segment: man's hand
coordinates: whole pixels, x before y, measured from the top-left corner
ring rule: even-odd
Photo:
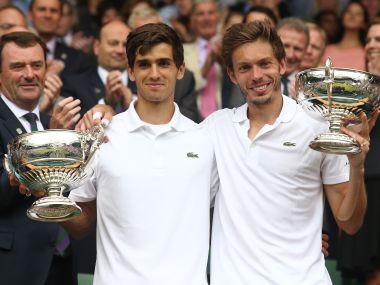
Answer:
[[[48,60],[47,61],[47,67],[46,76],[54,75],[58,75],[61,73],[65,66],[64,62],[61,60],[54,59],[50,59]]]
[[[45,84],[39,107],[42,112],[50,113],[60,94],[63,84],[61,80],[58,75],[47,75],[45,79]]]
[[[370,146],[370,135],[369,137],[370,132],[373,128],[379,115],[379,111],[377,109],[372,115],[369,121],[363,111],[360,115],[361,124],[357,125],[352,128],[347,127],[348,122],[341,126],[341,131],[346,134],[350,136],[360,146],[361,152],[355,155],[349,154],[348,157],[351,166],[356,167],[364,167],[364,162]]]
[[[57,107],[53,111],[52,116],[50,122],[50,129],[74,129],[75,125],[80,119],[80,112],[81,108],[79,99],[74,100],[73,97],[68,97],[58,103]]]
[[[92,108],[88,111],[86,113],[76,126],[75,129],[79,131],[84,131],[92,127],[93,126],[101,123],[104,127],[108,127],[107,126],[112,119],[112,118],[115,113],[112,107],[102,104],[98,104]]]
[[[74,34],[70,46],[78,50],[80,50],[87,54],[91,52],[94,40],[94,36],[93,38],[92,36],[86,37],[82,31],[80,31],[75,33]]]
[[[110,72],[107,78],[106,85],[105,87],[106,91],[105,102],[112,107],[115,108],[118,103],[120,103],[124,110],[128,109],[129,105],[132,100],[132,93],[130,89],[123,84],[121,76],[122,76],[121,71],[115,70]]]
[[[19,191],[21,195],[22,194],[28,196],[28,197],[32,195],[31,194],[36,197],[41,197],[45,196],[45,192],[43,191],[31,191],[25,184],[21,184],[17,179],[15,176],[11,175],[9,177],[9,182],[12,187],[19,187]]]

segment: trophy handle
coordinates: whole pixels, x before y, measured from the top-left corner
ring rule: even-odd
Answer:
[[[14,168],[12,166],[10,161],[9,160],[9,156],[6,154],[4,155],[3,166],[5,170],[8,174],[9,175],[14,175],[15,171],[14,173]]]
[[[82,165],[82,168],[85,169],[87,165],[91,160],[96,151],[100,146],[103,142],[104,138],[104,130],[103,125],[99,124],[91,128],[82,133],[82,148],[85,154],[87,154],[87,158],[86,159]]]

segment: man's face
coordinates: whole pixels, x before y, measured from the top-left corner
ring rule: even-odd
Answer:
[[[228,73],[232,81],[236,84],[238,84],[241,91],[249,104],[258,105],[262,105],[269,104],[275,96],[281,96],[281,76],[285,71],[285,60],[279,62],[274,55],[271,45],[267,42],[262,41],[258,41],[244,44],[235,50],[232,55],[233,66],[233,70],[228,69]]]
[[[63,37],[73,28],[74,24],[74,16],[68,4],[64,4],[63,6],[62,15],[60,18],[59,24],[57,29],[56,31],[56,35]]]
[[[278,30],[278,34],[280,37],[285,49],[286,55],[286,70],[285,75],[288,75],[300,69],[300,65],[305,53],[307,45],[307,38],[305,34],[292,29],[288,29],[284,27]]]
[[[365,49],[366,59],[368,64],[377,63],[380,59],[380,24],[375,24],[377,25],[372,25],[369,29],[367,35]]]
[[[26,27],[26,20],[24,16],[18,11],[14,9],[10,8],[4,10],[0,12],[0,36],[4,35],[3,34],[7,33],[12,29],[16,27]]]
[[[212,37],[216,35],[217,31],[217,26],[219,19],[216,3],[210,2],[206,2],[204,3],[197,4],[192,16],[192,23],[195,31],[197,35],[207,40],[211,39]]]
[[[129,68],[129,78],[136,82],[138,92],[139,100],[142,100],[146,102],[159,103],[174,99],[174,95],[176,80],[182,78],[184,73],[185,68],[183,64],[178,70],[175,64],[173,57],[173,51],[171,46],[165,43],[161,43],[152,47],[145,55],[137,54],[133,69]]]
[[[109,71],[116,70],[125,70],[127,67],[127,59],[125,50],[127,37],[130,31],[126,25],[119,21],[115,21],[110,23],[103,27],[100,33],[100,39],[95,42],[94,48],[94,52],[97,57],[99,65]]]
[[[309,31],[310,37],[310,41],[305,53],[304,57],[301,63],[301,70],[305,69],[312,68],[319,66],[321,59],[325,49],[325,42],[323,37],[319,31],[315,29],[310,29]]]
[[[46,69],[43,48],[37,44],[35,46],[24,48],[20,47],[13,43],[9,43],[4,46],[2,53],[2,63],[0,75],[0,79],[1,89],[4,95],[18,106],[26,110],[33,110],[37,105],[43,89],[45,75]]]
[[[38,33],[42,37],[53,36],[58,28],[59,22],[61,17],[60,4],[59,0],[36,0],[32,8],[29,13],[29,16],[32,22],[34,27]]]

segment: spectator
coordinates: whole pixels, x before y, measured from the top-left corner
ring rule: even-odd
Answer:
[[[338,67],[351,68],[361,70],[365,70],[365,59],[364,48],[366,27],[368,22],[368,15],[364,6],[359,2],[351,2],[344,11],[343,10],[341,24],[342,28],[337,44],[331,44],[326,47],[325,53],[322,59],[323,63],[327,57],[331,58],[333,66]]]
[[[263,6],[253,6],[245,13],[245,17],[244,22],[246,23],[251,22],[255,20],[263,20],[267,19],[272,25],[272,27],[276,27],[277,23],[277,19],[275,15],[271,9],[267,7]]]
[[[291,95],[290,92],[291,88],[294,84],[295,78],[296,73],[300,70],[301,63],[305,54],[309,41],[309,32],[305,22],[297,18],[285,18],[279,22],[277,28],[277,32],[280,37],[285,49],[286,63],[286,68],[285,72],[282,77],[282,93],[287,96]]]
[[[33,26],[37,33],[46,44],[48,48],[48,54],[47,56],[48,60],[53,60],[60,61],[64,64],[64,68],[60,75],[63,80],[70,74],[83,72],[93,64],[85,54],[75,49],[69,47],[57,41],[56,34],[61,16],[62,16],[62,5],[60,0],[32,0],[30,6],[29,17]]]
[[[217,36],[217,27],[219,19],[219,10],[216,2],[212,0],[199,0],[195,1],[191,15],[191,20],[194,33],[196,36],[196,41],[192,43],[188,43],[184,44],[184,51],[186,66],[194,73],[196,85],[195,89],[197,93],[198,107],[202,120],[216,110],[221,108],[222,104],[221,92],[222,82],[222,75],[220,51],[221,47],[220,40]]]
[[[338,40],[338,35],[340,27],[340,20],[338,15],[337,12],[329,10],[320,10],[322,11],[318,12],[314,18],[315,23],[319,26],[326,32],[327,38],[327,43],[330,44],[336,43]]]
[[[62,0],[62,15],[58,27],[56,31],[56,35],[60,38],[60,40],[68,46],[82,51],[85,53],[89,53],[92,51],[93,37],[91,36],[85,36],[83,31],[74,31],[74,28],[77,23],[77,16],[76,9],[70,1],[66,0]]]
[[[321,65],[321,59],[324,53],[327,42],[326,32],[317,25],[313,23],[306,23],[309,31],[309,43],[302,61],[301,60],[300,70],[308,69],[317,67]]]
[[[0,8],[0,36],[8,32],[13,28],[18,27],[22,27],[26,28],[27,24],[26,19],[22,11],[16,6],[10,4],[4,6]]]
[[[58,234],[58,228],[57,224],[36,222],[27,218],[26,211],[36,199],[29,197],[21,197],[8,179],[8,176],[3,167],[3,156],[7,151],[7,143],[15,136],[35,130],[42,130],[49,127],[54,128],[72,128],[80,117],[75,118],[79,110],[75,107],[80,103],[68,98],[61,102],[57,109],[53,113],[51,119],[45,114],[40,112],[38,105],[44,84],[46,68],[46,46],[38,37],[29,32],[14,32],[2,36],[0,47],[0,79],[2,93],[0,97],[0,173],[1,177],[0,198],[0,271],[1,279],[3,284],[58,285],[72,285],[71,264],[69,259],[62,259],[54,254],[56,241]],[[34,125],[29,123],[24,114],[33,113],[35,118]]]

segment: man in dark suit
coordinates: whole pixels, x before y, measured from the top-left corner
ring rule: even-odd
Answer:
[[[114,21],[102,27],[98,38],[95,42],[94,48],[94,52],[97,57],[98,65],[96,68],[92,68],[81,74],[70,76],[65,82],[62,91],[62,96],[66,97],[70,96],[81,100],[81,114],[84,114],[95,105],[99,103],[105,103],[120,111],[127,109],[133,97],[133,94],[137,94],[135,82],[128,80],[126,56],[125,52],[126,38],[130,30],[123,22],[118,21]],[[194,89],[195,82],[193,74],[189,71],[186,71],[183,79],[177,82],[175,93],[175,101],[184,115],[195,121],[199,120]]]
[[[4,155],[7,151],[7,144],[18,135],[36,130],[42,130],[49,127],[49,122],[52,128],[61,128],[63,122],[68,121],[75,115],[65,104],[71,100],[62,101],[50,120],[46,114],[40,113],[38,105],[44,84],[46,69],[46,47],[39,37],[29,32],[17,32],[3,35],[0,44],[0,82],[1,86],[0,107],[0,265],[1,284],[18,285],[27,284],[31,285],[70,284],[72,277],[69,272],[63,275],[68,275],[68,282],[60,277],[53,281],[50,276],[58,231],[58,226],[53,223],[45,223],[33,221],[27,218],[26,211],[36,199],[32,197],[27,197],[20,195],[17,188],[13,187],[3,167]],[[60,283],[55,280],[62,280],[65,283]],[[75,124],[74,120],[71,125]]]
[[[48,60],[58,60],[64,63],[64,69],[60,75],[64,83],[68,75],[83,72],[93,65],[95,65],[94,61],[85,54],[58,41],[57,42],[56,33],[62,13],[62,3],[58,0],[33,0],[30,2],[29,17],[33,27],[41,38],[44,41],[48,48],[47,56]]]

